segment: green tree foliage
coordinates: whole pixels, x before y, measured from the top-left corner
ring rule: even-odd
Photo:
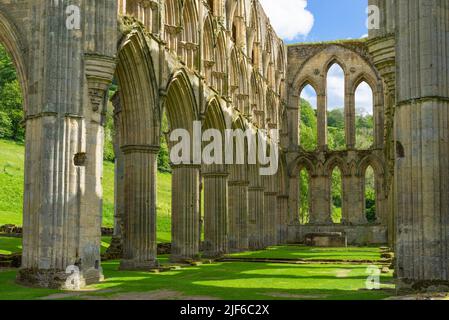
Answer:
[[[113,141],[115,133],[113,117],[113,108],[112,103],[108,103],[108,105],[105,122],[104,133],[104,153],[103,157],[105,161],[115,162],[115,154]]]
[[[14,65],[7,52],[5,48],[0,44],[0,88],[3,88],[4,85],[17,79],[17,77]]]
[[[300,110],[301,117],[300,122],[300,136],[301,146],[307,151],[314,151],[317,147],[317,119],[316,112],[308,101],[301,99]]]
[[[332,184],[331,193],[332,201],[331,205],[332,211],[331,213],[332,217],[332,221],[335,223],[341,223],[342,217],[342,176],[341,171],[338,167],[333,170],[332,177]]]
[[[367,220],[369,223],[373,223],[377,221],[376,212],[376,203],[375,198],[376,200],[375,187],[375,182],[374,171],[372,167],[368,167],[365,174],[365,212]]]
[[[166,119],[165,113],[162,120],[162,131],[163,133],[161,139],[160,147],[160,151],[158,157],[158,170],[163,173],[170,173],[171,171],[169,155],[169,150],[167,140],[165,134],[168,130],[169,129],[168,122],[167,117]]]
[[[309,191],[309,185],[310,181],[309,179],[309,175],[305,169],[301,171],[299,177],[299,214],[300,222],[301,224],[305,224],[309,223],[309,214],[310,210],[309,197],[310,196]]]
[[[0,138],[12,139],[18,141],[24,141],[23,112],[23,103],[22,94],[13,62],[4,47],[0,45]]]

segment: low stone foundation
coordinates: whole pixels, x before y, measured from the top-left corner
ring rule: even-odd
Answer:
[[[160,265],[158,261],[157,260],[147,261],[139,261],[122,259],[120,262],[120,266],[119,269],[123,271],[149,271],[159,267]]]
[[[318,233],[306,234],[304,244],[308,246],[321,247],[326,247],[330,248],[335,247],[347,247],[347,237],[342,233],[335,232],[331,233]]]
[[[34,287],[54,289],[65,290],[73,290],[73,282],[67,281],[72,274],[64,272],[66,270],[30,269],[20,269],[17,275],[16,282],[22,285]],[[81,272],[77,280],[80,288],[103,281],[104,279],[101,269],[97,270],[89,270],[85,272]]]
[[[445,292],[445,293],[449,292],[449,281],[429,280],[425,280],[419,281],[407,279],[396,279],[396,287],[397,293],[401,295],[418,292],[423,293],[430,293]]]
[[[305,243],[306,235],[310,234],[331,233],[341,233],[346,236],[348,245],[358,246],[367,245],[384,245],[388,243],[388,235],[386,226],[378,225],[313,225],[289,225],[288,230],[288,243],[294,244],[297,243]]]

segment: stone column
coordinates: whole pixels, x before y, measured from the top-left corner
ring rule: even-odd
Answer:
[[[345,204],[347,215],[345,223],[351,225],[359,225],[366,224],[366,219],[364,201],[364,191],[363,178],[356,174],[349,176],[345,176],[345,183],[347,192],[345,192]]]
[[[288,224],[291,225],[296,225],[300,223],[299,216],[299,198],[300,194],[299,185],[299,180],[300,178],[299,173],[294,172],[296,174],[289,177],[289,181],[288,212]]]
[[[273,192],[265,191],[264,194],[264,230],[263,228],[264,234],[264,247],[276,245],[276,228],[277,202],[277,193]]]
[[[330,179],[332,178],[327,175],[323,175],[321,174],[316,176],[311,177],[310,184],[311,203],[310,220],[310,224],[323,225],[332,224],[331,213],[330,209],[331,203]]]
[[[229,184],[229,248],[231,252],[245,251],[249,249],[248,226],[248,182],[244,181],[230,181]]]
[[[280,195],[277,199],[277,203],[278,207],[277,209],[278,213],[276,216],[277,236],[277,241],[276,239],[277,244],[283,244],[287,243],[288,239],[288,231],[289,213],[288,215],[289,195]]]
[[[156,187],[158,146],[123,146],[125,171],[124,192],[125,211],[124,220],[123,241],[123,258],[121,262],[120,269],[125,270],[147,270],[157,266],[156,214]]]
[[[102,28],[102,32],[109,32],[112,25],[117,29],[115,2],[95,9],[96,3],[83,4],[83,20],[90,23],[83,24],[84,30],[67,30],[64,25],[66,19],[65,4],[57,1],[33,2],[33,14],[26,20],[31,24],[29,37],[33,45],[27,48],[26,61],[28,89],[25,99],[28,103],[26,110],[25,169],[22,266],[17,275],[17,281],[23,284],[47,288],[70,289],[76,284],[68,280],[71,271],[79,271],[79,287],[97,282],[103,278],[100,257],[102,200],[103,127],[107,88],[112,80],[115,64],[114,58],[116,45],[111,49],[99,39],[96,47],[88,47],[97,53],[89,56],[85,40],[95,37],[87,26]],[[111,18],[91,23],[96,13]],[[115,32],[111,32],[110,42],[115,43]]]
[[[172,247],[171,260],[174,262],[185,262],[199,258],[199,182],[199,177],[200,167],[193,165],[174,165],[172,176]]]
[[[248,244],[250,250],[259,250],[264,248],[263,238],[264,230],[263,215],[264,217],[264,187],[250,186],[248,189],[248,199],[249,229]]]
[[[449,82],[448,78],[449,26],[448,14],[449,10],[449,1],[430,0],[426,1],[410,0],[397,1],[397,72],[397,101],[395,121],[396,149],[397,156],[395,172],[396,182],[396,199],[397,213],[396,217],[397,239],[396,247],[398,288],[420,290],[430,289],[447,291],[449,287],[449,147],[448,117],[449,111]]]
[[[204,231],[205,235],[203,252],[204,250],[204,256],[210,258],[217,258],[228,252],[228,241],[227,237],[228,225],[227,217],[228,207],[228,187],[227,185],[228,173],[218,169],[216,172],[207,172],[203,173],[204,181]]]
[[[124,156],[120,146],[122,144],[120,131],[121,129],[121,106],[118,91],[112,99],[112,101],[114,108],[114,134],[113,141],[115,158],[114,179],[114,232],[112,238],[111,243],[106,252],[107,259],[121,259],[123,255],[122,233],[124,212],[124,176],[125,172],[124,167]]]
[[[277,199],[278,194],[276,190],[277,188],[276,180],[274,176],[266,176],[262,178],[265,187],[264,196],[264,216],[263,220],[264,226],[263,232],[264,230],[264,246],[272,246],[276,244],[276,224],[277,216],[278,212]]]

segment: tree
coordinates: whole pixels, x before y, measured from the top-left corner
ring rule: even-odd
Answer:
[[[6,84],[5,83],[11,82],[17,79],[17,77],[14,64],[13,63],[6,50],[1,44],[0,47],[0,88],[4,88],[2,87]]]
[[[4,113],[3,117],[7,116],[9,119],[7,122],[4,118],[2,125],[4,126],[9,125],[8,127],[4,127],[3,133],[3,137],[11,139],[18,141],[23,141],[24,137],[23,116],[23,102],[21,89],[17,79],[10,82],[4,82],[3,86],[0,89],[0,111]]]
[[[301,99],[300,110],[301,117],[300,122],[300,141],[301,145],[305,150],[310,151],[314,151],[317,147],[317,123],[316,112],[308,101]]]

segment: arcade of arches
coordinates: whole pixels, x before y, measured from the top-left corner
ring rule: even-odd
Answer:
[[[123,246],[121,269],[126,270],[144,270],[157,266],[156,233],[156,172],[163,117],[167,117],[170,131],[181,127],[192,133],[194,121],[201,121],[204,129],[280,130],[278,174],[271,176],[259,176],[259,164],[233,165],[199,165],[188,163],[172,166],[172,261],[196,260],[200,255],[215,258],[232,251],[255,250],[278,244],[301,242],[308,233],[333,231],[346,232],[350,244],[389,244],[396,249],[398,287],[443,286],[449,284],[449,198],[448,171],[449,135],[447,129],[449,92],[447,55],[449,51],[447,1],[431,0],[431,7],[417,1],[369,0],[381,9],[381,28],[370,32],[369,39],[315,44],[284,45],[275,33],[258,0],[101,0],[80,2],[83,25],[80,30],[66,28],[68,1],[0,1],[0,41],[13,57],[24,92],[26,139],[23,259],[18,282],[46,287],[63,287],[67,265],[78,265],[85,284],[101,280],[100,235],[102,204],[102,157],[104,113],[109,86],[114,76],[120,89],[113,98],[116,133],[116,220],[115,240]],[[329,149],[327,123],[327,74],[336,63],[344,74],[344,104],[345,146],[337,150]],[[373,91],[373,146],[358,150],[356,131],[356,90],[363,82]],[[300,96],[304,87],[312,87],[316,92],[317,144],[314,150],[305,150],[300,143]],[[341,220],[332,219],[332,174],[339,174],[341,186]],[[375,218],[367,218],[365,203],[365,185],[368,170],[375,193]],[[204,242],[200,243],[200,180],[204,180]],[[300,194],[299,179],[306,180],[308,195]],[[307,197],[307,208],[300,208],[303,197]],[[414,21],[419,19],[423,29],[416,28]],[[413,13],[413,19],[403,16],[402,12]]]

